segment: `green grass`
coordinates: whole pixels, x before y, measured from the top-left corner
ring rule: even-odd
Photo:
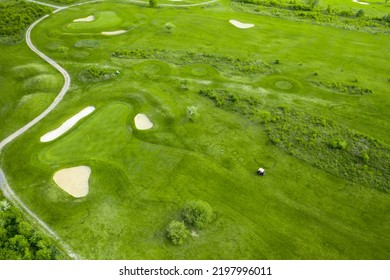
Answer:
[[[72,87],[67,96],[49,116],[7,147],[2,156],[2,166],[12,187],[19,197],[76,252],[86,259],[388,259],[390,250],[388,212],[389,194],[369,187],[366,183],[336,174],[306,158],[299,157],[272,143],[261,116],[283,105],[302,112],[304,116],[324,118],[347,131],[351,129],[389,145],[389,99],[386,93],[389,75],[386,62],[390,60],[390,54],[384,51],[390,43],[389,36],[340,29],[232,11],[225,2],[206,8],[177,9],[165,8],[156,9],[109,1],[65,10],[51,16],[34,29],[32,37],[37,47],[59,62],[72,76]],[[183,206],[192,200],[204,200],[215,210],[217,220],[180,246],[175,246],[166,238],[166,229],[171,220],[180,220]],[[89,195],[80,199],[73,198],[56,186],[52,178],[56,170],[77,165],[88,165],[92,169]],[[38,142],[42,135],[55,128],[85,107],[92,105],[97,109],[56,141],[46,143]],[[11,71],[3,70],[0,75],[17,85],[8,98],[18,106],[24,94],[23,83],[39,75],[52,74],[48,72],[17,75]],[[86,83],[78,79],[80,72],[92,65],[121,72],[112,79]],[[360,95],[341,94],[332,88],[324,88],[314,84],[330,81],[372,89],[372,94]],[[101,12],[114,14],[115,22],[102,18],[92,29],[73,26],[72,20]],[[269,66],[272,71],[252,73],[238,70],[225,61],[244,63],[253,60]],[[154,125],[151,130],[141,131],[135,128],[133,118],[137,113],[146,113]],[[24,49],[19,60],[13,62],[0,53],[0,58],[11,70],[20,65],[39,63],[39,60],[23,61],[31,55]],[[151,53],[146,57],[119,57],[114,54],[125,50],[138,50]],[[228,23],[230,19],[256,24],[254,28],[241,30]],[[100,36],[108,30],[127,29],[131,31],[119,36]],[[188,106],[196,106],[199,116],[194,122],[189,119],[187,111]],[[225,94],[224,99],[209,98],[198,93],[209,89],[213,94]],[[291,126],[305,127],[306,118],[296,118]],[[168,21],[177,26],[172,34],[165,31],[165,25]],[[260,165],[266,169],[268,175],[261,177],[255,174]],[[35,98],[39,104],[45,90],[40,89]],[[313,159],[322,160],[315,155],[310,154]]]
[[[93,21],[89,22],[73,22],[67,25],[67,29],[70,31],[77,32],[85,32],[104,31],[108,31],[115,27],[115,28],[122,23],[123,20],[114,12],[110,11],[100,11],[102,12],[97,12],[92,15],[96,18]]]
[[[97,159],[111,154],[120,149],[126,142],[128,135],[128,130],[126,127],[126,123],[129,113],[129,108],[124,104],[110,104],[90,117],[88,121],[79,127],[76,132],[55,142],[55,144],[43,149],[39,157],[41,161],[49,164],[65,162],[82,161]],[[95,141],[95,139],[105,139],[108,141]]]
[[[45,109],[62,87],[63,79],[60,74],[48,65],[45,65],[39,57],[31,54],[31,52],[25,44],[20,43],[12,46],[4,46],[0,45],[0,58],[2,65],[0,72],[1,88],[0,111],[0,135],[2,139],[9,135],[41,113]],[[23,101],[30,100],[28,104]],[[10,53],[17,54],[11,56]],[[27,108],[21,110],[22,107]]]

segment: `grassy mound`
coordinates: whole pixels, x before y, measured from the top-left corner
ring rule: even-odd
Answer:
[[[24,86],[25,90],[29,93],[32,93],[38,91],[59,91],[62,85],[62,81],[61,78],[51,74],[40,74],[27,79],[24,82]]]
[[[99,47],[100,46],[100,42],[99,40],[87,39],[83,39],[85,40],[80,40],[75,43],[75,47],[78,48],[89,48],[94,49]]]
[[[39,63],[31,63],[29,64],[21,65],[13,68],[12,70],[15,76],[16,77],[21,79],[28,78],[32,76],[34,76],[38,74],[47,73],[48,69],[47,65],[46,65]]]
[[[171,71],[171,67],[166,63],[156,60],[148,60],[150,61],[146,61],[136,64],[134,68],[138,75],[139,74],[145,76],[146,78],[155,79],[160,78],[158,77],[169,75]]]
[[[23,96],[16,108],[13,115],[17,116],[21,122],[22,120],[24,124],[30,121],[44,111],[52,102],[55,96],[55,93],[34,93]]]
[[[265,78],[259,82],[259,86],[260,85],[266,88],[270,88],[275,90],[278,91],[283,91],[292,93],[296,93],[300,91],[302,87],[300,83],[296,80],[289,77],[287,77],[279,75],[270,75]]]

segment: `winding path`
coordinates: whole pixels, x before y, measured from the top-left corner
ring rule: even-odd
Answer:
[[[71,82],[70,74],[55,61],[37,49],[31,41],[31,33],[34,27],[50,15],[46,15],[35,21],[27,30],[25,38],[27,44],[30,49],[48,63],[58,70],[64,78],[64,84],[61,90],[49,107],[44,110],[41,114],[25,125],[4,139],[0,143],[0,155],[5,146],[27,131],[44,118],[59,104],[69,89]],[[7,181],[3,171],[0,167],[0,189],[6,198],[14,204],[26,212],[34,221],[38,223],[43,230],[61,245],[65,250],[69,256],[75,259],[80,259],[80,257],[71,250],[69,246],[65,244],[57,234],[52,230],[29,209],[11,189]],[[28,0],[28,1],[54,8],[53,14],[74,6],[78,6],[102,1],[98,0],[80,3],[67,6],[58,6],[33,0]],[[217,0],[210,0],[212,1],[196,4],[181,5],[169,4],[162,4],[159,6],[174,7],[187,7],[205,5],[219,1]],[[149,2],[138,1],[129,1],[129,2],[145,4]]]
[[[43,20],[50,15],[46,15],[33,23],[28,29],[26,33],[26,42],[30,49],[59,71],[63,75],[64,79],[64,84],[60,92],[49,107],[44,110],[41,114],[21,128],[0,142],[0,153],[4,147],[9,143],[24,133],[41,120],[49,114],[59,103],[63,98],[67,92],[70,86],[71,81],[69,73],[57,63],[52,59],[41,52],[35,47],[31,41],[31,32],[34,27]]]
[[[56,107],[66,94],[70,86],[71,81],[69,73],[52,59],[41,52],[35,47],[31,40],[31,33],[34,27],[43,20],[50,16],[49,15],[45,15],[33,23],[28,29],[25,37],[28,47],[35,53],[59,71],[64,78],[64,84],[61,90],[49,107],[45,109],[42,113],[24,126],[7,137],[0,142],[0,154],[6,145],[20,136],[45,117]],[[43,231],[54,239],[66,252],[72,259],[79,259],[80,257],[71,250],[68,245],[66,245],[56,233],[52,230],[29,209],[11,189],[6,179],[4,172],[0,168],[0,188],[5,197],[27,213],[34,221],[38,223]],[[60,7],[48,4],[37,2],[37,3],[46,5],[52,7],[57,8],[56,12],[60,10],[68,8],[69,7]],[[30,2],[36,2],[35,0]]]

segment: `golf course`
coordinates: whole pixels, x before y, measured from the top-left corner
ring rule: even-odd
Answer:
[[[182,0],[106,0],[102,1],[42,0],[26,2],[40,11],[19,33],[0,33],[0,169],[1,201],[9,201],[34,228],[45,236],[65,259],[194,260],[312,260],[389,260],[390,253],[390,1],[314,0],[279,1],[267,0]],[[2,213],[7,207],[0,207],[0,259],[5,230],[1,231]],[[257,172],[260,167],[266,172],[260,176]],[[10,0],[0,1],[4,8]]]

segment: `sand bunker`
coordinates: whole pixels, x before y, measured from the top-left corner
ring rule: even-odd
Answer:
[[[370,5],[370,3],[364,2],[360,2],[357,0],[353,0],[354,3],[356,3],[364,5]]]
[[[69,130],[80,120],[90,114],[95,110],[95,107],[91,106],[89,106],[84,109],[69,119],[64,122],[61,126],[54,130],[47,133],[40,138],[41,143],[42,142],[49,142],[56,139]]]
[[[254,27],[256,25],[249,23],[243,23],[236,20],[229,20],[230,23],[236,27],[242,29],[246,29]]]
[[[115,35],[122,34],[128,31],[124,30],[118,30],[116,31],[107,31],[101,32],[101,34],[110,36]]]
[[[66,192],[76,198],[84,197],[88,194],[89,190],[89,185],[88,181],[91,173],[90,167],[86,166],[78,166],[70,168],[63,169],[58,171],[54,174],[53,179],[58,186]]]
[[[90,22],[96,19],[95,18],[93,15],[90,15],[90,16],[83,18],[81,18],[73,20],[73,22]]]
[[[137,114],[134,119],[135,125],[138,130],[145,130],[149,129],[153,127],[153,124],[145,114]]]

